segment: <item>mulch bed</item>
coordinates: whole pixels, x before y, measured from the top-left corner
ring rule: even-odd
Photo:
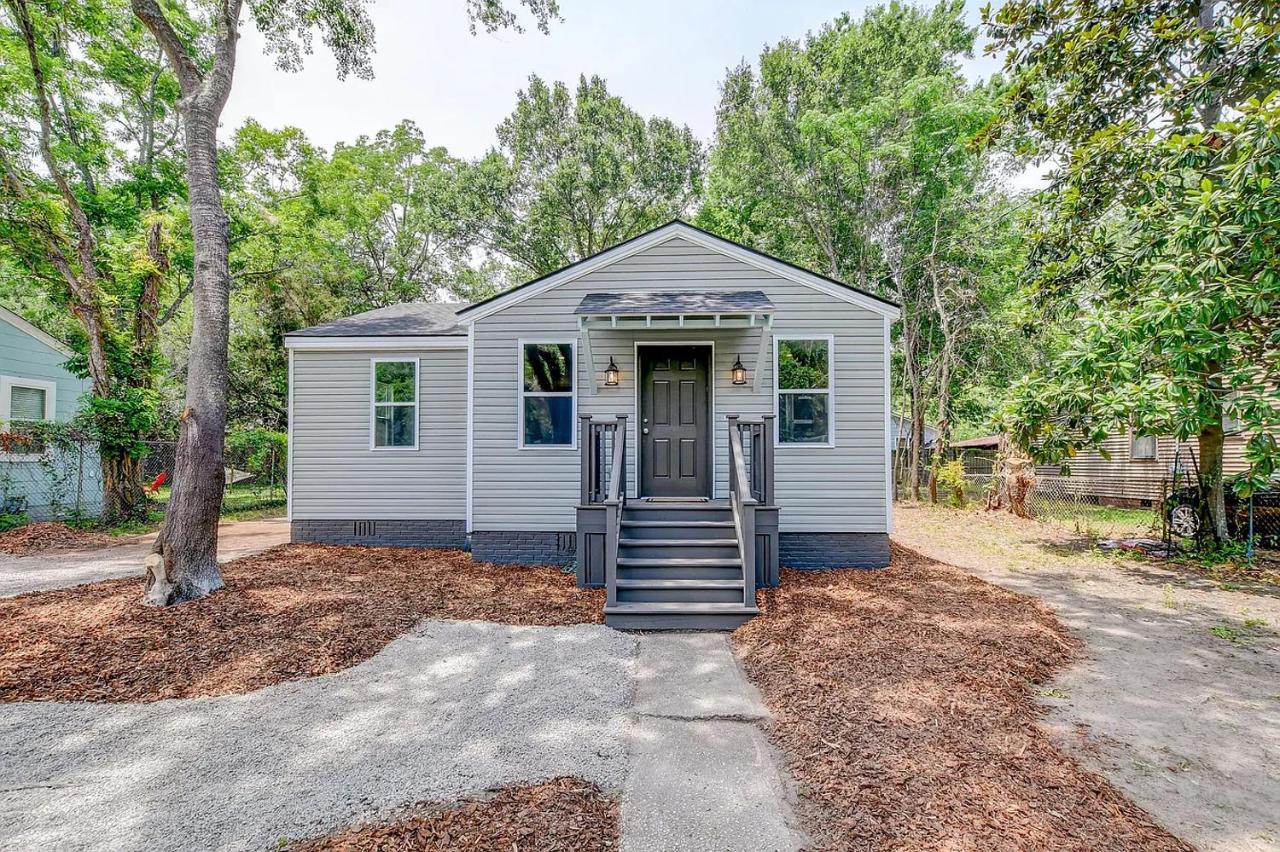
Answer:
[[[58,550],[94,549],[119,543],[108,535],[76,529],[57,522],[29,523],[0,534],[0,553],[19,556]]]
[[[762,615],[733,634],[738,652],[775,716],[770,732],[800,784],[804,814],[822,849],[1030,849],[1190,850],[1105,780],[1086,771],[1054,747],[1037,722],[1043,712],[1034,699],[1034,686],[1074,659],[1081,649],[1044,604],[986,583],[957,568],[931,561],[895,544],[892,567],[879,571],[784,572],[780,588],[761,594]]]
[[[506,787],[487,799],[473,799],[451,806],[425,805],[414,808],[408,816],[392,822],[359,825],[290,846],[294,852],[429,852],[449,850],[459,852],[598,852],[619,847],[619,806],[616,799],[606,795],[597,787],[580,779],[565,777],[534,785]]]
[[[553,567],[500,566],[476,561],[457,550],[339,547],[299,544],[282,546],[222,565],[226,588],[200,600],[165,609],[142,606],[142,580],[126,578],[0,600],[0,702],[51,700],[129,702],[243,693],[281,682],[340,671],[370,657],[425,616],[527,625],[556,625],[601,622],[604,591],[576,589],[574,578]]]

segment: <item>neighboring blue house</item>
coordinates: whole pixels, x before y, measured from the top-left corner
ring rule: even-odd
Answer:
[[[73,375],[63,365],[72,353],[65,345],[7,309],[0,307],[0,430],[8,429],[10,424],[38,420],[68,421],[74,416],[81,396],[89,389],[88,382]],[[100,463],[95,451],[51,454],[45,453],[0,453],[0,511],[24,511],[33,521],[78,515],[96,516],[101,510],[102,491]]]

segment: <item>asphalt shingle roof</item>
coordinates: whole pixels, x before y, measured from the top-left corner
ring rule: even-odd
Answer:
[[[593,293],[585,295],[575,310],[575,314],[587,315],[680,314],[753,313],[773,311],[774,305],[763,291],[646,291],[621,293]]]
[[[458,324],[457,312],[467,307],[467,303],[403,303],[373,310],[292,332],[286,336],[293,337],[411,336],[464,336],[465,332]]]

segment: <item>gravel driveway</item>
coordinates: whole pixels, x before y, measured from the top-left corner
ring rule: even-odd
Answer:
[[[1175,834],[1203,849],[1280,851],[1280,596],[1273,589],[1250,593],[1222,589],[1207,579],[1159,568],[1155,563],[1105,558],[1068,547],[1068,535],[1049,526],[1000,514],[896,506],[894,539],[930,557],[961,567],[990,582],[1042,598],[1086,644],[1088,658],[1063,674],[1043,695],[1056,741],[1086,767],[1105,776]]]
[[[245,849],[321,833],[360,816],[384,815],[417,800],[452,800],[500,785],[574,774],[608,789],[620,789],[627,776],[627,726],[633,695],[637,638],[600,626],[516,627],[474,622],[426,621],[368,661],[340,674],[279,685],[246,695],[131,705],[28,703],[0,705],[0,849],[116,850]]]
[[[35,591],[72,586],[118,577],[143,576],[143,560],[151,550],[155,537],[153,533],[129,538],[118,546],[85,551],[65,551],[18,557],[0,554],[0,598]],[[223,562],[262,551],[290,541],[289,523],[283,518],[261,520],[227,522],[219,525],[219,560]]]

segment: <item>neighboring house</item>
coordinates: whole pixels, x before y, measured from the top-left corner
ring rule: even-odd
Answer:
[[[676,221],[476,305],[396,305],[290,334],[290,516],[294,541],[457,547],[469,544],[478,560],[536,564],[576,562],[579,583],[608,588],[607,622],[632,627],[730,627],[755,613],[755,586],[775,583],[779,564],[808,568],[885,566],[889,561],[890,492],[889,328],[900,312],[894,304]]]
[[[1186,476],[1194,474],[1198,454],[1196,440],[1180,441],[1170,436],[1115,435],[1105,440],[1100,447],[1109,458],[1097,449],[1082,449],[1067,462],[1070,475],[1063,475],[1059,465],[1042,465],[1036,467],[1037,479],[1047,485],[1052,484],[1078,495],[1107,505],[1146,507],[1158,504],[1165,496],[1172,485],[1175,456],[1180,470],[1180,485],[1186,484]],[[1225,435],[1223,461],[1224,474],[1228,477],[1245,471],[1249,467],[1243,456],[1248,434],[1233,428]]]
[[[910,436],[912,425],[912,419],[901,415],[893,415],[891,422],[892,441],[897,448],[901,450],[910,449]],[[923,428],[923,449],[931,449],[935,444],[939,436],[938,429],[926,423]]]
[[[0,431],[25,421],[69,421],[76,412],[80,397],[88,390],[88,382],[75,376],[62,366],[72,353],[65,345],[12,312],[0,307]],[[0,511],[20,511],[34,520],[73,516],[96,516],[101,510],[102,489],[100,464],[96,454],[75,452],[70,454],[43,451],[0,453]]]

